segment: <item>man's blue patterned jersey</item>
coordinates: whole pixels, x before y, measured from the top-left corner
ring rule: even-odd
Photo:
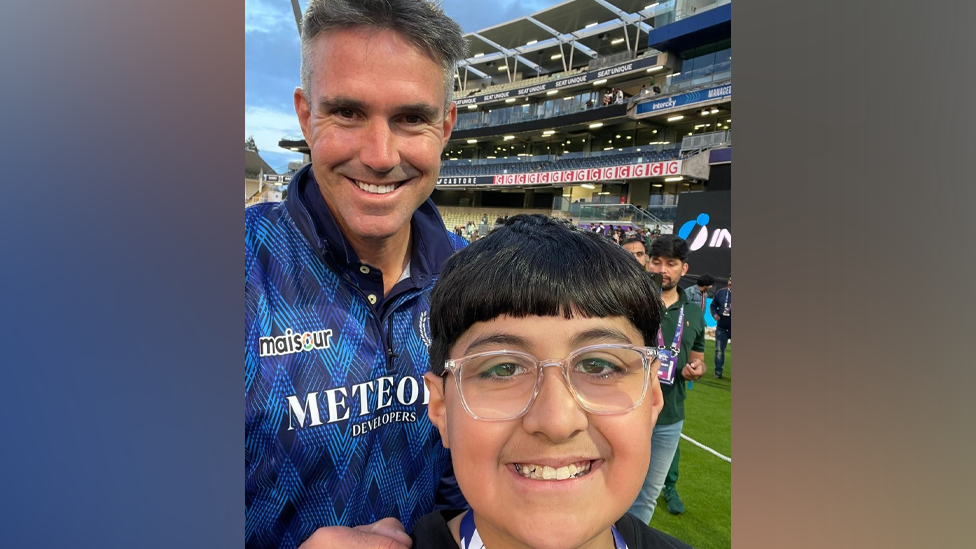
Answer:
[[[433,510],[437,486],[450,460],[425,412],[428,398],[422,377],[428,368],[430,292],[444,259],[466,242],[448,232],[430,199],[412,217],[411,278],[398,284],[383,303],[371,304],[356,273],[369,269],[341,251],[352,249],[343,240],[322,201],[310,207],[307,190],[316,183],[307,166],[293,178],[285,203],[261,204],[245,209],[245,539],[248,547],[297,547],[320,526],[368,524],[385,517],[396,517],[410,531],[417,519]]]

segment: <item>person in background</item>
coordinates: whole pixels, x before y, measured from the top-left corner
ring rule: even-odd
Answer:
[[[718,379],[722,379],[725,359],[725,350],[731,338],[731,273],[728,279],[727,286],[717,291],[712,301],[710,309],[712,316],[717,321],[716,333],[715,354],[714,358],[715,370],[714,377]]]
[[[647,270],[649,261],[646,253],[646,249],[643,242],[638,238],[629,238],[622,245],[623,248],[633,255],[633,256],[644,270]]]
[[[688,287],[685,292],[689,300],[697,305],[704,313],[706,308],[705,304],[707,300],[707,295],[713,286],[715,281],[711,275],[704,274],[700,276],[695,285]]]
[[[686,381],[696,381],[705,373],[704,352],[704,319],[700,310],[689,302],[685,293],[678,288],[678,282],[688,271],[689,246],[686,241],[674,235],[662,235],[655,240],[649,251],[651,272],[661,274],[661,298],[666,309],[656,340],[662,351],[662,368],[665,372],[662,388],[665,405],[654,429],[651,445],[654,449],[641,492],[629,512],[646,523],[650,522],[656,506],[656,501],[663,488],[678,445],[685,416]]]

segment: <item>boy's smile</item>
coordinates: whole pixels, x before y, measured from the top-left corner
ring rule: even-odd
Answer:
[[[584,547],[612,545],[608,529],[633,503],[643,483],[650,457],[650,435],[663,401],[655,371],[651,376],[643,402],[631,411],[613,415],[588,414],[574,398],[558,367],[546,367],[537,397],[523,417],[505,421],[477,421],[463,409],[454,379],[444,380],[429,372],[425,378],[431,393],[429,415],[451,452],[457,480],[475,515],[478,530],[487,547]],[[577,316],[573,318],[532,316],[523,318],[501,317],[475,324],[458,339],[449,355],[454,359],[475,352],[505,350],[526,352],[538,358],[564,358],[577,348],[599,344],[645,345],[637,328],[624,317],[584,318]]]
[[[594,461],[599,463],[600,460],[585,459],[574,461],[566,465],[561,465],[559,460],[553,465],[546,465],[535,462],[545,463],[545,460],[535,460],[531,463],[512,463],[517,472],[528,479],[537,480],[556,480],[558,481],[577,478],[581,477],[589,473],[593,468]]]

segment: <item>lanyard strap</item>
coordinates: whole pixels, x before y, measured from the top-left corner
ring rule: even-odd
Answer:
[[[469,510],[462,519],[459,530],[461,543],[461,549],[485,549],[485,545],[481,539],[474,521],[473,512]],[[614,545],[615,549],[628,549],[626,542],[614,525],[610,525],[614,541]]]
[[[680,345],[684,324],[684,306],[682,306],[680,310],[677,326],[671,348],[671,352],[673,356],[677,356],[680,351]],[[665,347],[663,335],[660,326],[657,335],[659,348],[664,349]]]

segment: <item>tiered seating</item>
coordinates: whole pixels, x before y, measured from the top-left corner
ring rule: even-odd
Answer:
[[[482,214],[488,215],[488,225],[490,229],[494,224],[497,217],[504,217],[507,213],[510,217],[519,214],[537,214],[554,215],[561,212],[553,212],[548,209],[499,208],[469,207],[447,206],[438,206],[446,228],[452,232],[457,225],[466,225],[468,221],[473,222],[477,229],[481,222]]]
[[[589,69],[589,65],[577,68],[532,78],[527,78],[509,83],[492,84],[484,89],[477,88],[466,91],[461,91],[456,94],[458,98],[492,93],[506,90],[531,86],[551,81],[568,77],[573,75],[587,72]],[[645,51],[637,55],[636,59],[626,59],[608,66],[599,68],[607,68],[633,61],[653,52]]]
[[[580,68],[551,74],[538,77],[524,79],[509,83],[494,84],[483,89],[474,89],[463,96],[479,95],[532,86],[567,77],[588,71],[586,66]]]
[[[498,175],[508,173],[529,173],[547,171],[597,168],[618,165],[632,164],[638,162],[660,162],[677,159],[680,151],[677,147],[657,152],[653,151],[594,156],[586,158],[574,158],[554,161],[536,162],[518,162],[461,166],[441,166],[441,176],[475,176]]]
[[[254,195],[258,193],[260,184],[258,180],[254,179],[254,180],[245,179],[245,203],[254,196]]]

